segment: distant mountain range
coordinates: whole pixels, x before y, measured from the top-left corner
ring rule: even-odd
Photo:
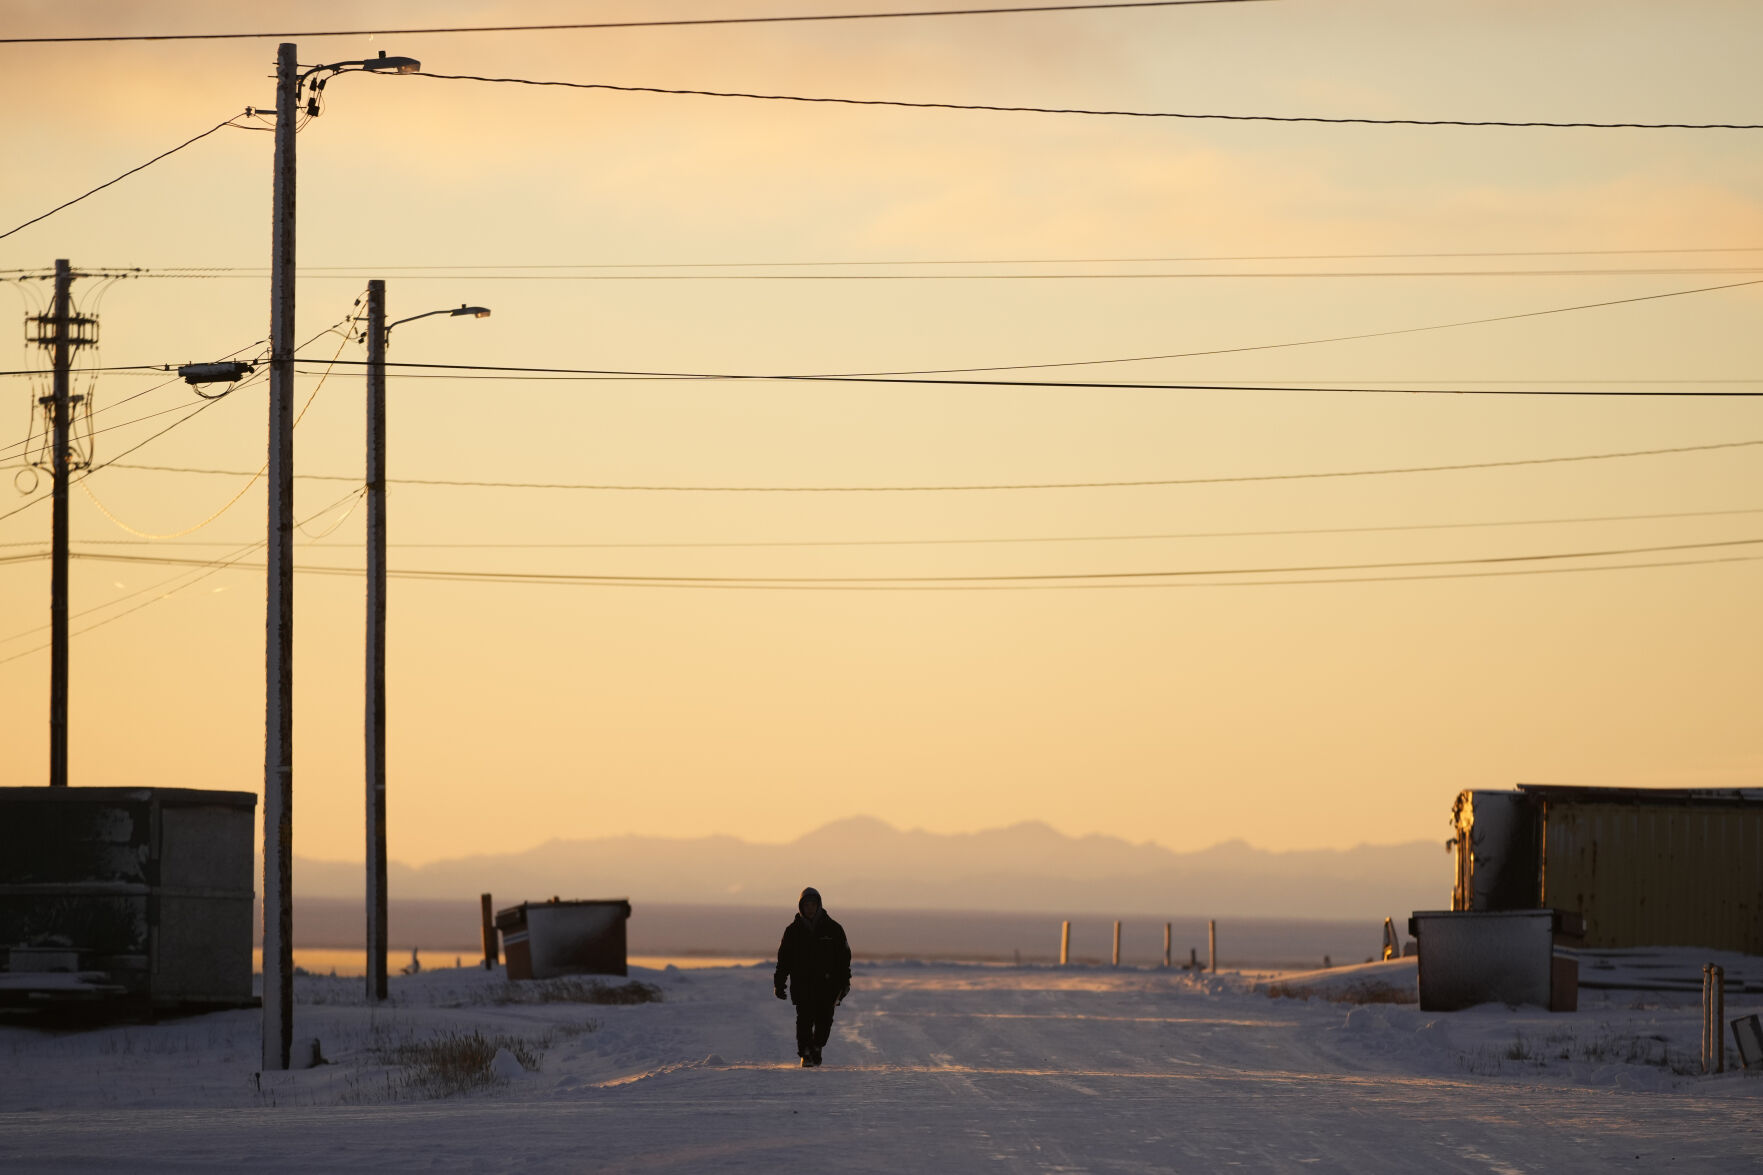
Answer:
[[[858,817],[831,823],[786,844],[755,844],[724,836],[684,839],[630,836],[550,841],[520,853],[457,858],[415,867],[391,863],[388,888],[392,899],[466,899],[490,891],[498,907],[556,896],[567,898],[625,897],[637,902],[791,906],[803,885],[815,885],[833,908],[991,910],[1155,915],[1342,919],[1375,918],[1449,906],[1450,864],[1437,841],[1313,851],[1271,852],[1235,840],[1187,854],[1107,836],[1068,837],[1037,821],[965,835],[902,831],[874,818]],[[361,864],[296,859],[294,873],[297,896],[359,898],[364,887]]]

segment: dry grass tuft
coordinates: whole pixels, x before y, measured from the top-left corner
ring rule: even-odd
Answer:
[[[664,1001],[664,993],[660,987],[636,981],[614,984],[572,977],[545,980],[509,982],[497,988],[481,989],[473,1001],[499,1005],[569,1003],[601,1005],[633,1005]]]
[[[499,1049],[505,1048],[529,1071],[537,1069],[543,1055],[543,1046],[525,1038],[500,1035],[488,1037],[475,1030],[468,1034],[456,1032],[425,1040],[406,1042],[391,1049],[387,1060],[406,1069],[398,1083],[398,1092],[433,1098],[444,1097],[495,1084],[490,1066]]]

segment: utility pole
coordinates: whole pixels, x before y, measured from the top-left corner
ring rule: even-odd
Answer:
[[[354,69],[402,74],[418,72],[421,64],[413,58],[387,56],[311,67],[301,75],[293,42],[278,46],[272,235],[268,483],[264,847],[263,1069],[289,1068],[293,1029],[292,870],[293,431],[295,308],[296,125],[303,82],[313,77],[308,115],[318,114],[318,93],[331,75]]]
[[[366,467],[367,507],[367,608],[365,741],[366,745],[366,879],[367,998],[372,1001],[388,998],[388,928],[386,804],[386,736],[385,627],[387,614],[386,455],[386,378],[385,355],[387,342],[385,282],[375,278],[368,283]]]
[[[439,315],[484,318],[492,312],[486,307],[461,304],[457,309],[433,310],[387,324],[385,281],[373,278],[367,286],[367,417],[366,421],[367,571],[365,748],[366,752],[366,992],[369,1003],[388,997],[388,882],[386,751],[387,494],[386,354],[392,329],[404,323]]]
[[[85,397],[70,394],[72,358],[76,349],[96,343],[96,319],[74,313],[70,287],[75,276],[67,259],[56,260],[54,293],[49,313],[30,317],[28,339],[51,352],[52,394],[39,398],[38,405],[46,410],[52,495],[50,741],[48,782],[51,787],[68,786],[69,635],[69,526],[68,491],[72,472],[82,463],[75,460],[71,440],[73,412]]]
[[[263,1069],[285,1070],[289,1067],[293,1032],[292,882],[292,744],[293,400],[294,396],[296,127],[300,84],[295,44],[283,42],[278,48],[272,230],[268,472],[265,769],[264,774]]]
[[[68,733],[69,633],[68,588],[69,538],[68,500],[70,415],[70,369],[74,346],[71,334],[71,267],[66,259],[56,260],[51,351],[53,372],[52,417],[52,538],[51,605],[52,649],[51,662],[49,787],[68,786]]]

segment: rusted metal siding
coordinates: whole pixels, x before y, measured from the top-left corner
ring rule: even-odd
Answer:
[[[1544,860],[1543,905],[1580,912],[1588,924],[1584,946],[1598,948],[1683,945],[1763,955],[1763,805],[1627,803],[1549,799],[1544,801]]]

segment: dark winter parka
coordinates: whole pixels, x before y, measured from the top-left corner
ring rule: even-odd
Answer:
[[[774,986],[781,989],[788,979],[788,996],[794,1004],[813,1003],[831,1003],[849,988],[851,980],[851,953],[844,929],[822,908],[812,922],[800,911],[785,931],[780,944]]]

